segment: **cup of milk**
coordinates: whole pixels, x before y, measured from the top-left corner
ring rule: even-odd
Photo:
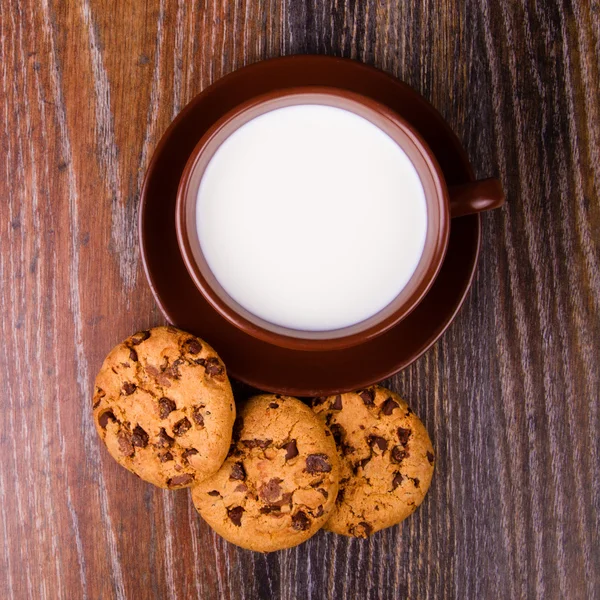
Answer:
[[[504,197],[498,180],[485,180],[449,189],[433,153],[415,129],[390,109],[367,97],[336,88],[304,87],[276,91],[250,100],[227,113],[202,137],[188,160],[178,188],[176,215],[178,243],[191,278],[213,308],[237,327],[255,337],[283,347],[307,350],[334,350],[356,345],[383,333],[407,316],[430,289],[442,264],[448,243],[451,218],[501,206]]]

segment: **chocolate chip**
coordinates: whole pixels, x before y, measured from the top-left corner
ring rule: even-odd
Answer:
[[[157,367],[156,367],[152,365],[146,365],[148,366],[144,367],[145,371],[150,375],[153,377],[156,377],[160,376],[160,372]]]
[[[324,513],[324,509],[322,505],[319,505],[314,515],[315,518],[321,517]]]
[[[342,398],[340,394],[336,395],[332,404],[331,405],[331,409],[338,410],[342,410],[343,406],[342,405]]]
[[[292,497],[292,493],[285,493],[280,500],[277,501],[260,508],[260,512],[263,514],[279,513],[284,505],[289,504]]]
[[[403,460],[409,456],[409,452],[400,446],[395,446],[391,452],[391,457],[393,461],[400,464]]]
[[[405,445],[408,443],[411,433],[412,433],[410,429],[407,429],[400,427],[397,430],[397,435],[399,440],[401,444]]]
[[[392,490],[394,490],[401,484],[403,480],[403,476],[400,472],[396,472],[394,475],[392,482]]]
[[[181,474],[183,475],[178,475],[171,478],[167,480],[167,487],[183,486],[191,483],[194,479],[193,475],[189,474]]]
[[[189,420],[185,417],[173,425],[173,432],[175,436],[180,436],[184,434],[191,429],[192,426]]]
[[[277,501],[272,503],[272,504],[276,506],[281,507],[287,504],[291,504],[292,497],[292,493],[287,492],[282,495],[281,499]]]
[[[275,409],[279,408],[279,404],[273,402],[269,404],[269,408]]]
[[[417,478],[412,478],[412,480],[416,488],[419,488],[420,486],[420,480]]]
[[[183,469],[183,468],[180,464],[176,464],[175,463],[174,468],[177,472],[181,472]]]
[[[134,448],[132,444],[130,434],[126,433],[121,433],[118,437],[119,448],[122,454],[126,456],[134,456]]]
[[[337,423],[334,423],[329,426],[335,442],[337,446],[341,446],[343,442],[345,435],[345,431],[343,427]]]
[[[150,335],[150,331],[145,330],[147,331],[142,331],[135,334],[131,338],[131,344],[135,346],[138,345],[149,338],[151,334]]]
[[[381,406],[381,413],[387,416],[391,415],[394,409],[399,408],[399,404],[390,397],[384,401]]]
[[[310,520],[307,516],[303,511],[299,511],[293,515],[292,520],[292,529],[299,531],[304,531],[310,529]]]
[[[170,367],[166,368],[164,372],[166,376],[177,380],[180,376],[179,367],[186,361],[180,358],[174,361]]]
[[[159,406],[159,415],[161,419],[165,419],[172,412],[176,409],[176,405],[174,401],[166,397],[161,397],[158,402]]]
[[[98,420],[99,425],[103,428],[101,429],[106,429],[106,427],[109,421],[117,422],[114,414],[111,410],[107,410],[99,415]]]
[[[312,399],[311,403],[312,407],[316,407],[322,404],[326,401],[327,397],[316,397]]]
[[[137,387],[136,384],[130,382],[126,382],[123,386],[122,390],[125,395],[130,395],[134,393]]]
[[[298,452],[296,440],[291,440],[291,441],[283,447],[287,450],[286,451],[285,460],[287,461],[292,459],[298,456]]]
[[[166,453],[159,455],[159,459],[161,463],[163,463],[168,462],[173,460],[173,456],[170,452],[166,452]]]
[[[207,374],[211,376],[217,376],[223,374],[224,370],[223,366],[220,363],[219,359],[215,357],[211,357],[206,360],[205,365],[205,369]]]
[[[186,460],[190,457],[198,454],[198,450],[194,448],[190,448],[185,450],[182,454],[182,458]]]
[[[344,501],[345,491],[343,488],[340,488],[337,495],[336,500],[336,504],[340,504]]]
[[[136,351],[132,348],[131,348],[129,353],[129,357],[131,361],[136,362],[138,361],[138,356]]]
[[[233,523],[235,525],[239,527],[241,526],[241,520],[243,512],[245,511],[243,507],[239,506],[227,509],[227,514],[229,518]]]
[[[186,343],[188,353],[189,353],[193,355],[199,354],[202,349],[202,345],[197,339],[191,338],[187,340],[186,339],[185,345]]]
[[[366,390],[359,392],[359,395],[366,406],[372,406],[374,403],[375,392],[371,389],[367,390]]]
[[[202,415],[200,407],[194,407],[192,411],[192,417],[194,421],[198,426],[203,427],[204,425],[204,416]]]
[[[370,435],[367,440],[369,446],[374,450],[376,446],[382,453],[388,448],[388,442],[384,438],[374,435]]]
[[[372,532],[372,527],[369,523],[365,522],[361,522],[357,525],[351,529],[351,534],[356,537],[367,538]]]
[[[242,444],[249,449],[257,448],[265,449],[271,445],[272,440],[251,439],[253,440],[242,440],[241,443]]]
[[[215,497],[216,497],[220,495],[219,491],[215,490],[213,490],[206,493],[210,496]]]
[[[232,480],[237,480],[242,481],[246,479],[246,473],[243,464],[240,462],[233,464],[230,474],[229,479]]]
[[[259,491],[259,496],[265,501],[269,503],[273,503],[280,497],[281,493],[281,487],[279,484],[283,481],[278,478],[271,478],[266,484],[262,485]]]
[[[244,484],[241,484],[237,485],[234,491],[237,492],[244,492],[248,491],[248,487]]]
[[[429,451],[427,451],[426,456],[431,465],[434,461],[434,454]]]
[[[143,428],[138,425],[137,424],[133,431],[131,439],[132,445],[138,447],[145,448],[148,444],[149,437],[147,433]]]
[[[275,505],[266,505],[268,506],[261,507],[259,511],[262,514],[280,513],[281,510],[279,506]]]
[[[165,373],[161,373],[157,378],[156,376],[156,382],[160,385],[165,388],[167,388],[171,387],[171,382],[169,378],[169,375]]]
[[[317,492],[324,496],[323,497],[327,499],[328,498],[328,494],[327,490],[326,490],[322,488],[317,488]]]
[[[157,437],[158,441],[156,442],[156,446],[160,448],[165,448],[170,447],[174,444],[175,440],[167,434],[164,428],[161,428]]]
[[[329,457],[325,454],[312,454],[306,457],[306,469],[309,473],[313,474],[319,472],[330,472],[332,468],[329,461]]]

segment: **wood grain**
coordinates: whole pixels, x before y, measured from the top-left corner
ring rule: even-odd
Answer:
[[[0,592],[2,598],[283,598],[600,598],[600,415],[600,98],[600,5],[597,0],[489,0],[396,2],[392,0],[147,0],[143,3],[100,0],[0,0],[0,307],[0,380],[3,398],[0,422]],[[162,322],[140,268],[135,217],[143,175],[160,135],[188,100],[224,74],[257,60],[292,53],[319,53],[354,58],[379,67],[411,84],[438,108],[465,144],[478,176],[500,176],[508,193],[507,207],[483,218],[483,248],[474,287],[457,320],[436,346],[415,364],[386,383],[406,397],[429,428],[439,456],[434,484],[423,507],[402,525],[360,542],[322,533],[300,547],[264,557],[235,548],[217,537],[197,516],[186,492],[164,492],[138,481],[112,461],[94,434],[89,406],[93,377],[109,347],[135,330]]]

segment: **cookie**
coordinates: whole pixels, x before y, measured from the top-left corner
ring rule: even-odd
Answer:
[[[260,395],[250,399],[242,409],[234,428],[234,439],[229,456],[218,473],[192,489],[192,498],[198,512],[215,531],[234,544],[255,551],[267,552],[292,547],[308,539],[325,523],[334,507],[338,489],[339,467],[335,444],[331,435],[306,405],[296,398],[268,395]]]
[[[113,457],[122,465],[143,479],[160,487],[169,488],[187,487],[208,477],[219,469],[229,450],[235,414],[235,405],[225,367],[213,349],[199,338],[172,327],[159,327],[135,334],[114,348],[106,358],[96,379],[93,400],[93,415],[98,433]]]
[[[314,399],[313,411],[330,429],[335,439],[341,464],[340,487],[335,509],[324,528],[336,533],[356,537],[366,537],[379,530],[399,523],[413,512],[422,502],[430,485],[434,468],[434,455],[432,445],[425,427],[404,401],[397,394],[377,386],[356,392]]]

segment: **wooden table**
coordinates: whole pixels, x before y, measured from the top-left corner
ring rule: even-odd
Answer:
[[[600,101],[600,5],[597,0],[459,0],[403,2],[390,0],[139,0],[0,0],[0,307],[0,390],[0,598],[247,598],[461,598],[600,598],[600,407]],[[299,548],[264,556],[239,549],[218,538],[196,514],[186,491],[171,492],[154,489],[118,466],[102,447],[92,425],[90,405],[93,378],[109,348],[131,332],[163,322],[141,269],[136,224],[140,186],[152,152],[169,122],[194,95],[228,72],[265,58],[296,53],[320,53],[354,58],[379,67],[411,84],[438,108],[464,142],[478,176],[499,175],[507,189],[507,207],[483,218],[483,243],[477,276],[467,301],[452,327],[426,356],[385,384],[406,396],[433,436],[438,458],[433,486],[423,507],[404,523],[362,542],[320,533]]]

